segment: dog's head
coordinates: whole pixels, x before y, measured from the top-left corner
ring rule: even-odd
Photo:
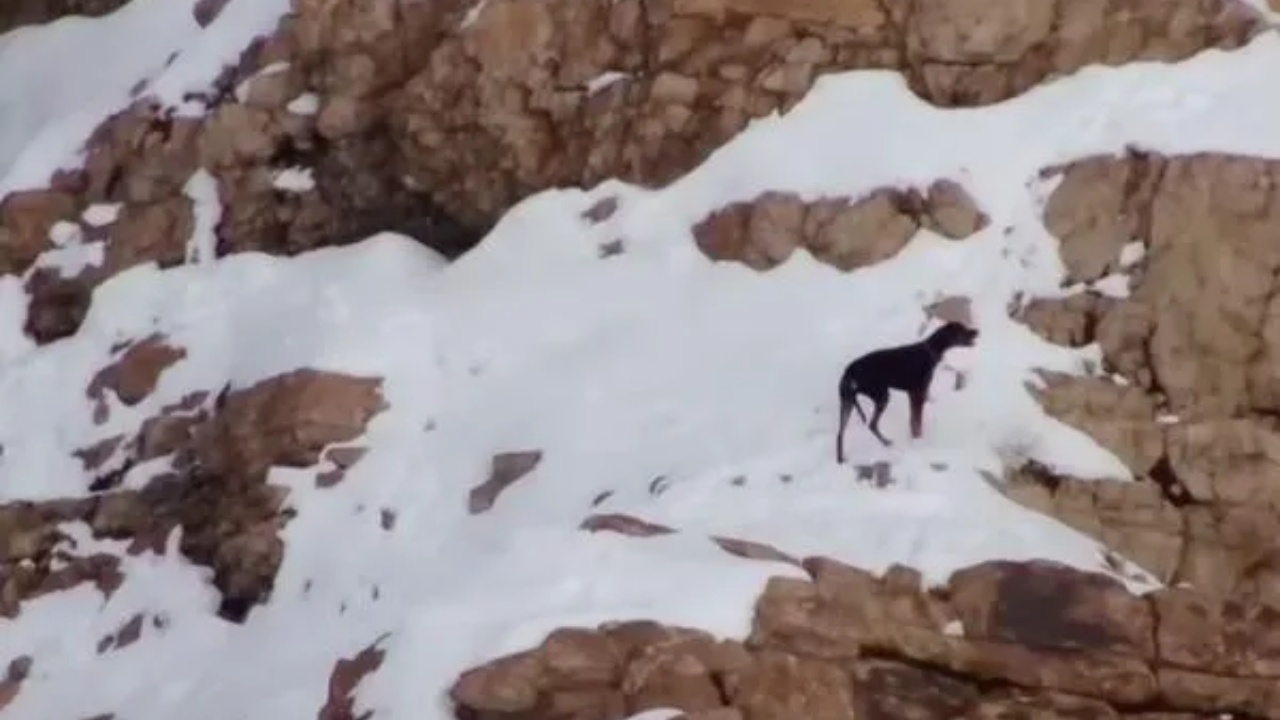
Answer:
[[[962,347],[973,346],[979,334],[977,330],[958,322],[950,321],[939,328],[931,335],[934,340],[941,348]]]

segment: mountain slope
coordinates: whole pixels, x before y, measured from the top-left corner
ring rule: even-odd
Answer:
[[[168,552],[129,552],[123,540],[93,539],[85,522],[62,522],[72,559],[99,552],[119,558],[119,585],[107,593],[89,583],[31,599],[2,624],[3,662],[29,656],[32,665],[3,711],[12,718],[310,717],[323,705],[333,663],[377,642],[385,654],[352,697],[375,717],[452,717],[444,692],[462,670],[537,643],[554,628],[638,617],[739,638],[749,633],[756,598],[769,577],[806,575],[788,563],[736,557],[711,538],[757,542],[794,557],[826,556],[879,574],[895,563],[917,568],[930,584],[983,561],[1046,559],[1114,575],[1137,593],[1160,584],[1129,563],[1109,564],[1098,541],[1009,500],[995,487],[1006,466],[1032,459],[1058,473],[1120,484],[1134,481],[1124,463],[1084,433],[1048,416],[1024,386],[1040,368],[1085,375],[1102,361],[1097,346],[1070,349],[1050,344],[1009,316],[1020,298],[1061,296],[1064,267],[1041,216],[1053,185],[1041,171],[1088,155],[1121,153],[1130,143],[1166,155],[1202,151],[1280,158],[1280,104],[1271,97],[1280,39],[1270,32],[1233,52],[1207,51],[1187,61],[1086,69],[984,109],[939,109],[918,99],[896,73],[873,71],[824,76],[790,113],[757,120],[693,171],[660,190],[618,183],[537,193],[506,212],[480,245],[453,263],[407,238],[390,234],[286,258],[253,252],[212,259],[221,207],[208,176],[195,175],[186,188],[194,209],[184,263],[165,269],[143,263],[103,280],[76,332],[40,347],[24,335],[27,293],[17,276],[0,277],[0,504],[79,497],[126,453],[118,442],[94,468],[77,452],[141,429],[190,397],[216,417],[221,389],[235,393],[303,368],[343,377],[379,379],[380,405],[335,444],[365,448],[347,461],[275,463],[265,481],[288,489],[282,549],[267,601],[231,625],[216,616],[225,588],[178,549],[191,524],[164,538]],[[923,228],[892,258],[844,274],[801,249],[764,274],[702,254],[694,228],[714,211],[768,192],[858,200],[883,188],[926,187],[938,179],[960,183],[987,219],[985,227],[958,241]],[[896,445],[885,450],[854,422],[846,444],[859,468],[834,465],[834,383],[844,361],[873,348],[917,339],[930,319],[924,307],[951,295],[967,297],[982,338],[974,349],[948,358],[965,376],[962,388],[940,373],[923,439],[907,439],[904,399],[896,397],[882,425]],[[25,187],[66,161],[102,112],[36,131],[79,101],[68,96],[26,117],[0,191]],[[152,336],[177,351],[151,368],[135,394],[123,374],[94,394],[98,372]],[[85,233],[64,228],[63,247],[40,256],[35,268],[96,263],[103,253]],[[166,470],[191,470],[163,454],[125,468],[111,492],[140,491]],[[520,477],[487,498],[475,494],[498,454],[527,452]],[[580,529],[593,514],[645,538]],[[244,11],[244,43],[273,17]],[[31,94],[0,83],[0,110]],[[1097,282],[1103,292],[1126,294],[1126,277]],[[342,425],[351,413],[340,407],[315,424]],[[333,466],[349,465],[337,480],[317,482]],[[228,14],[199,37],[233,26]],[[136,0],[122,14],[156,5]]]

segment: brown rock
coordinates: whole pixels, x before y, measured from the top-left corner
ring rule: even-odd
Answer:
[[[382,636],[351,658],[340,658],[335,664],[329,678],[327,699],[317,715],[318,720],[355,720],[366,717],[368,713],[356,715],[352,694],[361,681],[380,667],[385,657],[385,651],[376,646],[387,636]]]
[[[909,55],[920,60],[951,64],[1010,63],[1023,60],[1035,46],[1048,40],[1054,29],[1054,3],[1021,0],[1003,4],[998,9],[978,0],[950,2],[943,0],[915,0],[905,38]]]
[[[77,216],[79,208],[75,196],[55,190],[28,190],[10,193],[0,199],[0,276],[8,274],[20,275],[30,268],[42,252],[52,247],[48,237],[50,229],[59,221],[73,221]]]
[[[869,660],[858,663],[854,681],[854,693],[860,704],[860,717],[889,717],[918,718],[929,720],[948,718],[971,717],[970,709],[982,694],[974,687],[956,679],[898,662]]]
[[[74,455],[81,460],[82,465],[86,471],[95,470],[112,457],[125,439],[125,435],[116,435],[100,440],[85,448],[75,451]]]
[[[242,472],[260,472],[274,464],[292,467],[308,467],[316,463],[322,451],[329,445],[348,442],[361,434],[370,419],[387,407],[381,393],[381,379],[348,376],[302,368],[274,377],[254,386],[228,395],[213,426],[200,436],[202,459],[209,468],[236,467]]]
[[[92,285],[82,278],[64,278],[57,269],[39,268],[29,276],[26,287],[30,298],[23,332],[40,345],[48,344],[75,334],[83,322],[92,300]]]
[[[181,264],[186,256],[186,248],[194,228],[192,201],[184,195],[163,201],[142,205],[125,205],[112,229],[112,239],[106,244],[105,273],[107,277],[139,264],[155,262],[163,269]]]
[[[1031,301],[1017,311],[1017,318],[1028,325],[1036,333],[1049,342],[1070,347],[1083,347],[1095,341],[1100,318],[1115,304],[1112,300],[1093,292],[1080,292],[1061,298],[1044,299],[1040,298]]]
[[[120,650],[136,642],[140,639],[142,632],[144,618],[142,613],[136,613],[118,629],[114,635],[114,642],[113,649]]]
[[[508,452],[494,455],[491,462],[491,471],[486,481],[474,488],[470,493],[468,507],[470,514],[478,514],[489,510],[503,491],[535,469],[542,459],[542,450]]]
[[[228,0],[198,0],[193,9],[193,16],[195,20],[200,27],[206,27],[211,24],[220,15]]]
[[[993,562],[980,564],[955,573],[949,583],[951,602],[964,626],[966,639],[1017,644],[1028,648],[1059,651],[1098,651],[1154,659],[1153,635],[1155,627],[1147,602],[1130,594],[1117,580],[1100,573],[1086,573],[1058,564],[1036,561],[1028,563]]]
[[[1131,151],[1121,161],[1108,157],[1087,158],[1061,170],[1061,182],[1046,203],[1044,220],[1046,228],[1061,241],[1060,252],[1067,269],[1066,283],[1091,282],[1117,269],[1121,247],[1151,231],[1148,216],[1144,209],[1150,203],[1163,171],[1163,163],[1153,156]]]
[[[327,449],[323,455],[324,459],[343,469],[347,469],[353,466],[363,458],[368,453],[368,448],[361,446],[337,446]]]
[[[12,29],[26,25],[45,24],[70,15],[79,15],[89,17],[97,17],[111,13],[123,5],[128,0],[60,0],[56,3],[45,0],[9,0],[0,9],[0,35]]]
[[[627,655],[629,660],[620,687],[627,698],[627,713],[634,714],[644,710],[665,707],[690,712],[702,712],[714,710],[726,704],[718,684],[726,673],[747,668],[750,663],[749,655],[737,643],[719,643],[708,635],[696,633],[668,633],[665,639],[641,645]],[[621,632],[614,630],[614,638]]]
[[[106,366],[93,377],[86,390],[87,396],[101,406],[105,403],[105,392],[111,390],[125,406],[135,406],[152,393],[155,389],[163,372],[186,357],[186,349],[168,346],[163,335],[153,334],[136,343],[130,345],[110,364]]]
[[[1032,393],[1049,414],[1071,426],[1083,430],[1126,464],[1131,471],[1140,476],[1146,474],[1164,451],[1163,434],[1155,421],[1157,410],[1151,397],[1135,385],[1120,385],[1102,378],[1067,376],[1059,373],[1041,372],[1046,382],[1045,387],[1032,389]]]
[[[220,106],[206,123],[205,130],[200,140],[200,157],[199,164],[207,168],[216,169],[234,165],[249,165],[268,161],[283,135],[280,127],[274,121],[270,111],[232,103]]]
[[[543,668],[549,682],[567,685],[611,685],[620,681],[622,672],[621,661],[607,637],[600,632],[582,629],[559,629],[550,633],[538,648],[543,657]]]
[[[92,517],[91,526],[96,536],[117,539],[130,537],[145,531],[152,521],[153,509],[149,507],[144,497],[137,492],[116,492],[101,496]]]
[[[380,526],[383,530],[390,531],[394,528],[396,522],[397,516],[395,512],[384,507],[380,512],[379,518]]]
[[[462,673],[450,689],[450,698],[459,705],[477,712],[502,713],[517,713],[531,710],[537,705],[544,675],[544,667],[540,655],[531,651],[501,658]]]
[[[32,657],[23,655],[13,659],[9,663],[4,677],[0,681],[0,710],[2,710],[16,699],[22,684],[29,674],[32,666]]]
[[[579,529],[594,533],[604,531],[612,532],[634,537],[648,537],[673,533],[674,529],[658,524],[649,522],[629,515],[618,513],[607,513],[603,514],[593,514],[589,516],[580,524]]]
[[[141,150],[128,146],[115,148],[110,152],[118,164],[116,172],[118,179],[119,199],[129,204],[143,206],[158,205],[171,215],[181,217],[185,202],[184,187],[192,174],[198,169],[199,138],[204,127],[199,120],[192,118],[173,118],[163,115],[150,119],[140,142]],[[185,243],[186,235],[182,233],[180,241]]]
[[[712,540],[722,549],[732,555],[746,559],[760,560],[787,563],[801,568],[801,561],[769,544],[734,538],[712,536]]]
[[[963,239],[980,231],[989,224],[989,218],[977,206],[975,201],[964,187],[955,181],[947,180],[938,180],[931,184],[926,191],[925,202],[927,213],[924,219],[924,225],[939,234],[951,239]]]
[[[140,462],[170,455],[189,445],[196,427],[206,419],[205,414],[185,415],[178,414],[180,408],[165,408],[160,414],[144,420],[134,440],[133,447],[134,457]]]
[[[755,660],[749,668],[728,674],[725,680],[726,693],[732,704],[742,709],[744,717],[750,720],[783,720],[788,718],[803,717],[819,720],[854,720],[858,717],[851,678],[836,665],[809,658],[805,658],[765,649],[756,655]]]
[[[617,196],[611,196],[596,202],[592,206],[582,213],[582,217],[589,222],[593,224],[598,224],[607,220],[615,214],[619,206],[619,202]]]
[[[976,720],[1004,720],[1008,718],[1030,718],[1035,720],[1061,718],[1088,718],[1092,720],[1118,720],[1121,716],[1116,710],[1106,703],[1090,698],[1062,693],[1034,693],[1021,690],[994,693],[979,699],[967,717]],[[1128,719],[1134,716],[1124,715]]]
[[[850,270],[887,259],[895,254],[912,238],[919,227],[918,208],[911,206],[911,194],[890,190],[879,190],[853,204],[845,199],[827,199],[806,203],[792,194],[769,192],[748,203],[737,203],[718,210],[694,226],[694,235],[702,251],[713,260],[738,260],[763,271],[784,262],[796,247],[805,247],[816,257],[843,270]]]

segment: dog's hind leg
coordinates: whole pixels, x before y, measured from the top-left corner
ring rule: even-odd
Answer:
[[[847,393],[842,390],[840,396],[839,418],[836,439],[836,458],[838,464],[843,464],[844,460],[843,445],[843,438],[851,410],[855,408],[865,424],[866,418],[857,401],[856,393]]]
[[[883,413],[887,406],[889,399],[889,393],[888,388],[878,388],[873,392],[865,392],[871,399],[874,405],[873,413],[868,426],[874,435],[887,447],[893,444],[881,434],[878,426]]]

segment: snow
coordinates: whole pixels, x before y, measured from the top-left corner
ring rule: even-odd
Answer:
[[[221,218],[221,205],[219,198],[216,179],[206,170],[201,168],[190,177],[184,187],[184,193],[192,202],[194,221],[194,227],[186,252],[186,263],[211,263],[216,258],[216,228]]]
[[[458,30],[464,30],[476,22],[484,11],[488,3],[488,0],[477,0],[463,17],[459,24]]]
[[[617,82],[627,79],[629,74],[617,71],[607,71],[591,79],[587,84],[586,88],[588,95],[593,95],[610,86]]]
[[[286,192],[297,193],[304,193],[315,188],[315,182],[312,169],[303,167],[292,167],[276,171],[273,175],[273,187]]]
[[[303,93],[289,103],[286,108],[290,113],[307,116],[315,115],[319,111],[320,103],[319,97],[314,93]]]
[[[77,224],[65,221],[57,221],[51,227],[48,233],[49,240],[56,247],[64,247],[72,243],[78,242],[81,238],[81,231]]]
[[[1146,251],[1145,245],[1140,241],[1133,241],[1123,246],[1119,257],[1119,262],[1122,268],[1128,269],[1139,262],[1145,257]]]
[[[270,31],[289,8],[289,0],[231,0],[210,27],[201,29],[191,13],[197,0],[133,0],[111,14],[96,18],[72,16],[44,25],[22,27],[0,36],[0,169],[0,198],[11,191],[44,186],[53,170],[78,163],[82,143],[105,118],[130,104],[130,91],[137,85],[164,104],[178,106],[186,92],[206,89],[227,64],[232,64],[253,37]]]
[[[82,220],[88,225],[94,227],[101,227],[109,225],[115,222],[122,207],[122,203],[99,203],[88,206],[82,215]]]
[[[1130,279],[1127,274],[1119,273],[1115,273],[1106,276],[1096,281],[1091,284],[1092,289],[1105,296],[1121,299],[1129,298],[1130,292]]]
[[[993,107],[942,111],[917,100],[894,73],[864,72],[826,76],[789,115],[762,118],[688,175],[662,191],[617,184],[542,192],[512,209],[477,249],[452,264],[403,236],[383,232],[358,244],[285,258],[246,253],[213,260],[212,230],[219,216],[215,182],[199,172],[185,188],[198,207],[187,266],[137,266],[100,285],[78,334],[37,350],[21,334],[25,303],[17,278],[0,280],[0,502],[82,494],[88,481],[72,451],[126,431],[195,388],[241,387],[300,366],[382,377],[390,408],[373,419],[362,441],[371,450],[334,488],[316,489],[313,470],[274,469],[298,515],[282,531],[287,549],[272,599],[238,627],[214,619],[210,573],[169,554],[131,556],[69,524],[80,554],[99,547],[121,555],[127,582],[109,600],[84,587],[29,603],[17,620],[0,620],[6,655],[33,654],[37,669],[5,712],[16,720],[113,714],[131,720],[311,717],[323,703],[332,664],[385,636],[386,660],[356,690],[356,707],[382,717],[449,718],[442,692],[460,670],[500,654],[524,649],[557,627],[642,617],[742,637],[765,579],[802,573],[789,565],[731,557],[708,539],[714,534],[770,543],[793,555],[822,554],[877,572],[896,562],[917,567],[930,584],[983,560],[1044,558],[1105,571],[1098,542],[1006,499],[996,488],[1002,462],[1025,457],[1098,482],[1131,480],[1122,463],[1087,436],[1046,416],[1025,390],[1039,367],[1080,374],[1098,365],[1098,348],[1054,347],[1006,316],[1012,297],[1061,294],[1063,266],[1039,216],[1053,181],[1034,182],[1040,168],[1134,144],[1165,153],[1211,150],[1280,157],[1280,104],[1272,91],[1280,41],[1272,33],[1235,52],[1208,52],[1183,63],[1088,69]],[[923,230],[895,259],[845,275],[800,252],[767,274],[703,258],[689,229],[712,209],[771,190],[856,197],[884,184],[924,186],[938,177],[961,182],[992,220],[987,230],[958,243]],[[879,489],[834,462],[834,384],[845,361],[874,348],[918,339],[926,303],[941,295],[968,295],[981,336],[976,346],[947,356],[968,380],[963,390],[935,384],[925,437],[909,439],[904,398],[895,397],[882,426],[896,445],[883,449],[855,419],[845,443],[855,464],[888,463],[893,482]],[[157,18],[140,37],[161,37],[184,55],[151,85],[172,90],[195,83],[208,61],[285,3],[237,0],[199,36],[168,12],[189,2],[133,0]],[[95,426],[84,389],[119,341],[161,332],[189,354],[162,375],[154,393],[132,408],[111,399],[109,420]],[[47,116],[7,183],[35,182],[31,167],[56,167],[116,96],[103,90],[69,111],[70,97],[37,104]],[[469,515],[465,499],[498,451],[542,449],[543,461],[483,515]],[[578,524],[592,511],[629,513],[679,531],[646,539],[579,531]],[[139,612],[165,619],[128,647],[97,656],[94,643]],[[620,199],[615,216],[593,225],[581,213],[610,195]],[[0,69],[0,109],[17,93],[5,59]],[[602,260],[597,247],[619,237],[627,250]],[[136,75],[153,71],[140,55],[122,55]],[[1141,577],[1122,581],[1138,592],[1157,585]],[[397,516],[391,531],[378,522],[384,508]]]

